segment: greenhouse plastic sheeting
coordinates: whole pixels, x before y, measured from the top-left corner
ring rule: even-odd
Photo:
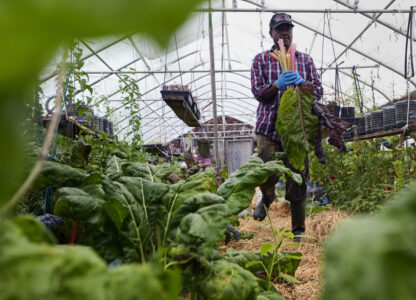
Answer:
[[[406,94],[407,84],[403,76],[404,68],[406,37],[399,33],[407,31],[408,13],[367,13],[366,17],[359,10],[408,10],[415,2],[410,0],[386,1],[373,0],[359,1],[336,0],[262,1],[258,0],[244,1],[213,1],[212,7],[242,10],[259,10],[248,12],[213,12],[213,27],[216,70],[227,70],[216,74],[217,115],[229,115],[254,126],[257,106],[257,101],[253,98],[250,87],[250,68],[253,57],[258,53],[272,46],[268,25],[273,13],[263,10],[313,10],[313,12],[290,12],[294,21],[293,40],[299,50],[310,54],[318,69],[342,63],[340,67],[364,66],[370,68],[357,68],[364,99],[364,111],[371,109],[374,104],[379,106]],[[84,40],[80,45],[84,50],[85,64],[82,71],[90,72],[89,82],[94,83],[94,99],[92,107],[97,114],[104,114],[104,107],[100,97],[105,95],[109,100],[110,106],[116,109],[112,116],[117,134],[122,138],[128,127],[129,114],[121,104],[122,97],[119,91],[119,79],[116,74],[107,74],[112,70],[117,70],[127,65],[123,70],[128,71],[132,68],[139,73],[131,75],[138,83],[142,97],[138,99],[141,111],[141,132],[145,143],[166,142],[190,130],[161,99],[160,90],[164,84],[189,85],[201,111],[201,123],[212,119],[213,113],[210,68],[208,13],[204,11],[195,13],[171,39],[168,49],[159,49],[155,43],[143,36],[138,35],[111,37],[98,40]],[[344,104],[353,104],[351,98],[355,91],[351,68],[339,69],[340,81]],[[43,101],[53,97],[55,92],[55,77],[51,76],[59,59],[59,54],[43,72]],[[323,72],[324,101],[334,101],[335,70],[331,69]],[[410,81],[410,88],[414,91],[416,79]],[[77,96],[81,100],[89,95],[85,93]],[[345,13],[353,10],[354,5],[358,12]],[[343,50],[354,41],[348,51]],[[322,34],[333,39],[323,39]],[[378,22],[386,24],[394,30]]]

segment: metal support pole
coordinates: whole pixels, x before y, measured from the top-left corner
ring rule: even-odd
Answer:
[[[314,32],[315,33],[320,35],[345,47],[348,47],[348,45],[329,36],[314,29],[309,26],[299,22],[292,19],[294,23],[299,25]],[[373,58],[365,53],[350,46],[350,49],[355,52],[379,64],[396,73],[401,76],[402,75],[401,71],[399,71],[387,65],[386,65],[380,61]],[[271,9],[265,9],[267,8],[259,4],[255,4],[256,6],[261,8],[261,11],[268,11]],[[389,11],[390,10],[382,10],[376,11],[374,10],[370,12],[376,13],[377,12],[381,13],[385,13]],[[327,10],[326,10],[322,11],[327,13],[331,12],[332,13],[337,11]],[[351,10],[347,12],[353,13],[358,12],[358,10]],[[416,83],[413,81],[410,82],[416,87]],[[283,11],[281,12],[290,12],[287,10]],[[254,11],[259,11],[258,9]],[[340,12],[339,10],[336,12]],[[271,10],[274,12],[276,11]],[[242,0],[245,1],[247,0]],[[338,0],[333,0],[336,1]],[[362,9],[361,12],[362,14]]]
[[[140,71],[119,71],[84,71],[82,72],[90,75],[113,74],[158,74],[170,73],[174,74],[197,73],[211,73],[211,70],[184,70],[178,71],[180,70],[152,71],[153,70],[145,71],[146,70]],[[213,72],[218,73],[248,73],[252,71],[249,69],[224,69],[218,70],[218,69]],[[376,64],[372,65],[363,65],[338,67],[338,69],[354,69],[352,68],[360,69],[373,68],[377,68],[381,65]],[[335,70],[335,67],[323,67],[322,70]],[[317,70],[321,70],[321,68],[317,68]]]
[[[386,27],[392,30],[397,33],[401,34],[401,35],[406,37],[406,33],[400,28],[397,28],[381,20],[376,20],[377,23],[381,24]],[[333,0],[333,1],[349,8],[353,11],[354,7],[342,1],[338,0]],[[373,15],[366,13],[362,12],[358,12],[361,14],[372,20],[373,20]],[[416,37],[412,40],[416,42]]]
[[[136,44],[133,40],[132,37],[130,37],[128,38],[136,52],[143,61],[149,73],[151,70],[151,68],[144,57],[139,50]],[[160,85],[160,83],[157,77],[153,75],[155,74],[153,72],[152,76],[158,85]]]
[[[359,50],[352,47],[350,47],[350,51],[351,50],[382,66],[399,75],[402,76],[402,71],[400,71],[392,67],[385,64],[381,61],[376,59],[365,53]],[[312,28],[309,26],[299,22],[292,19],[292,22],[303,27],[308,29],[316,33],[345,47],[347,47],[348,46],[344,43],[336,39],[316,30],[316,29]],[[416,84],[412,79],[411,83],[415,86],[416,86]]]
[[[214,46],[213,35],[212,18],[212,14],[209,10],[209,35],[210,53],[211,85],[212,91],[213,111],[214,133],[214,147],[216,162],[216,166],[221,169],[221,162],[219,156],[218,135],[217,112],[216,95],[215,72]],[[209,1],[209,5],[211,9],[211,1]]]
[[[132,34],[128,34],[128,35],[122,37],[99,49],[94,52],[97,53],[98,53],[109,48],[114,45],[129,37]],[[40,81],[40,85],[41,84],[54,77],[58,74],[57,73],[56,71],[46,77],[41,79]],[[93,52],[91,54],[87,55],[80,60],[83,61],[95,55]]]
[[[407,14],[411,11],[407,9],[359,9],[355,10],[335,9],[336,10],[326,9],[243,9],[221,8],[204,8],[200,9],[197,9],[193,12],[226,12],[245,13],[249,13],[253,12],[257,13],[261,12],[280,13],[278,12],[291,13],[326,13],[324,12],[331,13],[350,13],[354,14],[359,13],[393,13],[391,14],[403,13]]]
[[[380,13],[375,16],[375,17],[356,37],[350,44],[341,51],[333,61],[328,65],[329,67],[333,65],[352,45],[370,28],[372,24],[374,24],[377,20],[382,14],[383,13]],[[391,0],[385,7],[385,9],[389,8],[393,3],[396,0]],[[322,73],[323,74],[325,71],[322,72]]]
[[[114,72],[108,71],[85,71],[85,73],[90,74],[113,74],[117,73],[122,74],[159,74],[170,73],[174,74],[178,73],[182,74],[189,73],[209,73],[212,71],[210,70],[172,70],[160,71],[156,71],[148,70],[150,71],[141,70],[139,71],[112,71]],[[250,69],[242,69],[230,70],[224,69],[226,70],[215,70],[215,73],[226,73],[245,72],[250,72]]]
[[[114,70],[103,58],[88,45],[84,40],[80,39],[79,39],[81,43],[87,47],[87,49],[89,49],[104,65],[113,72],[114,72]],[[118,78],[122,81],[124,81],[124,79],[117,73],[115,73]]]

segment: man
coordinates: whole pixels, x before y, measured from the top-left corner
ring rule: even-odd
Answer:
[[[281,97],[291,84],[298,85],[302,91],[311,93],[318,99],[322,98],[323,91],[319,77],[312,59],[307,54],[297,51],[295,52],[296,60],[295,64],[297,72],[289,71],[283,72],[278,61],[268,54],[269,52],[279,48],[278,42],[281,38],[287,51],[292,43],[292,30],[294,26],[290,15],[283,13],[277,13],[271,18],[269,26],[269,33],[274,43],[272,49],[258,54],[253,60],[251,71],[251,77],[252,91],[255,97],[259,102],[256,126],[258,155],[265,162],[272,160],[271,153],[283,151],[275,126],[276,119]],[[309,176],[308,158],[305,162],[305,169],[300,173],[303,179],[303,184],[299,185],[286,176],[286,199],[291,203],[292,231],[295,235],[300,236],[305,232],[306,183]],[[256,207],[253,218],[261,221],[266,217],[266,212],[272,202],[276,199],[275,186],[279,179],[280,175],[276,174],[269,177],[266,183],[261,186],[262,198]],[[285,165],[293,170],[286,158]]]

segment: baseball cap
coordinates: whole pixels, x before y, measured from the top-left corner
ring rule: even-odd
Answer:
[[[279,26],[283,24],[288,24],[292,26],[292,27],[294,26],[291,19],[291,16],[285,13],[277,13],[271,18],[269,26],[270,29],[274,29]]]

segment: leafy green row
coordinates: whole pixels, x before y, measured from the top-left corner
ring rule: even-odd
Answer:
[[[134,299],[174,299],[180,289],[180,277],[178,272],[164,270],[156,264],[129,264],[108,268],[104,260],[97,255],[91,248],[83,246],[53,245],[46,229],[34,217],[17,217],[13,222],[9,221],[0,224],[0,269],[5,271],[0,273],[0,299],[95,299],[99,300]]]
[[[300,176],[293,173],[279,161],[265,163],[254,155],[247,163],[234,173],[218,188],[215,174],[212,169],[191,176],[175,184],[166,183],[170,173],[169,165],[165,164],[157,166],[125,161],[122,154],[116,153],[108,158],[107,174],[98,173],[88,174],[81,170],[48,161],[36,183],[38,189],[52,184],[57,190],[53,213],[64,218],[69,226],[67,237],[76,233],[78,243],[92,247],[107,263],[118,259],[125,263],[140,263],[141,269],[155,263],[162,273],[148,274],[160,285],[170,285],[168,281],[159,282],[165,271],[177,269],[182,279],[181,294],[191,293],[202,299],[280,299],[273,286],[265,288],[264,280],[255,276],[261,269],[249,265],[250,260],[263,261],[266,266],[270,260],[270,253],[250,252],[228,252],[221,256],[218,252],[218,244],[223,238],[230,216],[238,213],[250,205],[256,186],[260,185],[273,173],[286,173],[300,183]],[[281,272],[293,275],[300,261],[301,255],[289,255],[273,268],[273,272],[276,276]],[[47,245],[55,249],[78,249],[78,245],[74,247]],[[136,270],[134,264],[122,267],[131,270]],[[124,273],[129,271],[120,271],[120,276],[129,276]],[[4,265],[10,265],[6,255]],[[20,273],[20,265],[16,265],[16,272]],[[79,227],[75,231],[75,223],[79,223]],[[72,254],[67,254],[67,259],[71,259]],[[58,283],[59,290],[64,287]],[[78,279],[82,281],[83,274]]]

